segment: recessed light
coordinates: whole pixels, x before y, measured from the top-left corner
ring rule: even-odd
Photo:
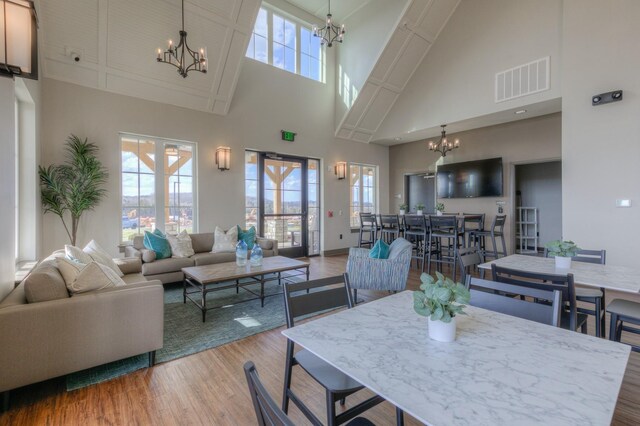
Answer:
[[[395,137],[394,140],[396,141],[400,141],[403,139],[400,137]]]
[[[517,115],[526,113],[527,111],[526,109],[523,109],[515,111],[515,115],[516,113]]]

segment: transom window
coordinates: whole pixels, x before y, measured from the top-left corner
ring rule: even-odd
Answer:
[[[184,230],[191,233],[197,231],[196,222],[197,211],[196,192],[196,147],[194,143],[122,134],[121,139],[121,190],[122,202],[121,235],[122,241],[132,240],[135,235],[143,234],[145,230],[152,231],[157,228],[169,233],[178,233]]]
[[[263,6],[259,12],[246,54],[247,57],[272,65],[276,67],[317,81],[324,82],[324,63],[323,59],[324,53],[321,47],[319,38],[314,36],[310,25],[284,15],[285,14]]]
[[[378,209],[377,200],[377,166],[351,163],[349,167],[350,169],[350,223],[351,227],[357,227],[360,225],[359,218],[359,213],[377,213]]]

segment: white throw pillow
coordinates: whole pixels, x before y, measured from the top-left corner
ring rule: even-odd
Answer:
[[[71,245],[65,245],[64,248],[65,255],[67,259],[78,262],[84,264],[88,264],[93,260],[90,255],[84,252],[81,248]]]
[[[171,247],[172,257],[175,258],[185,258],[193,256],[195,252],[192,246],[192,241],[189,235],[185,229],[181,233],[176,235],[166,234],[166,237]]]
[[[57,261],[59,269],[69,292],[73,295],[86,292],[100,290],[111,287],[125,285],[124,281],[110,268],[94,261],[85,265],[60,257]]]
[[[224,252],[235,252],[237,241],[238,243],[237,226],[234,226],[225,233],[225,231],[219,227],[216,226],[214,234],[214,244],[211,252],[217,253]]]
[[[95,240],[91,240],[85,247],[83,251],[89,255],[92,259],[94,261],[110,268],[119,276],[117,277],[123,277],[124,275],[108,252],[98,245]]]

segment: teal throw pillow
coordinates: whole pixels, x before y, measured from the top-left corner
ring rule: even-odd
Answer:
[[[164,259],[165,258],[169,258],[172,256],[170,243],[166,238],[162,232],[156,229],[153,233],[145,230],[144,241],[144,246],[148,249],[154,251],[156,254],[156,260]]]
[[[243,240],[246,244],[249,250],[253,249],[256,239],[256,228],[253,226],[246,230],[244,230],[237,225],[238,235],[238,241]]]
[[[384,240],[379,239],[370,251],[369,256],[370,258],[379,259],[388,259],[389,255],[389,245],[383,241]]]

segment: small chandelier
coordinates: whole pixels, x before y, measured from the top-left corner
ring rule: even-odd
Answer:
[[[313,26],[313,32],[314,36],[321,38],[321,45],[327,45],[328,47],[332,47],[333,43],[336,42],[342,43],[345,32],[345,25],[338,26],[333,23],[329,0],[329,8],[326,21],[326,25],[321,28],[316,27],[318,26]]]
[[[446,156],[447,152],[451,151],[460,147],[460,140],[456,139],[452,142],[447,139],[445,129],[446,125],[441,125],[442,129],[440,141],[436,143],[429,141],[429,150],[440,153],[444,157]]]
[[[166,63],[175,66],[179,74],[185,79],[190,71],[207,72],[207,59],[206,48],[202,48],[198,51],[191,50],[187,43],[187,33],[184,28],[184,0],[182,0],[182,30],[179,32],[180,40],[178,45],[174,47],[172,39],[168,43],[168,49],[163,52],[160,48],[157,51],[157,62]]]

